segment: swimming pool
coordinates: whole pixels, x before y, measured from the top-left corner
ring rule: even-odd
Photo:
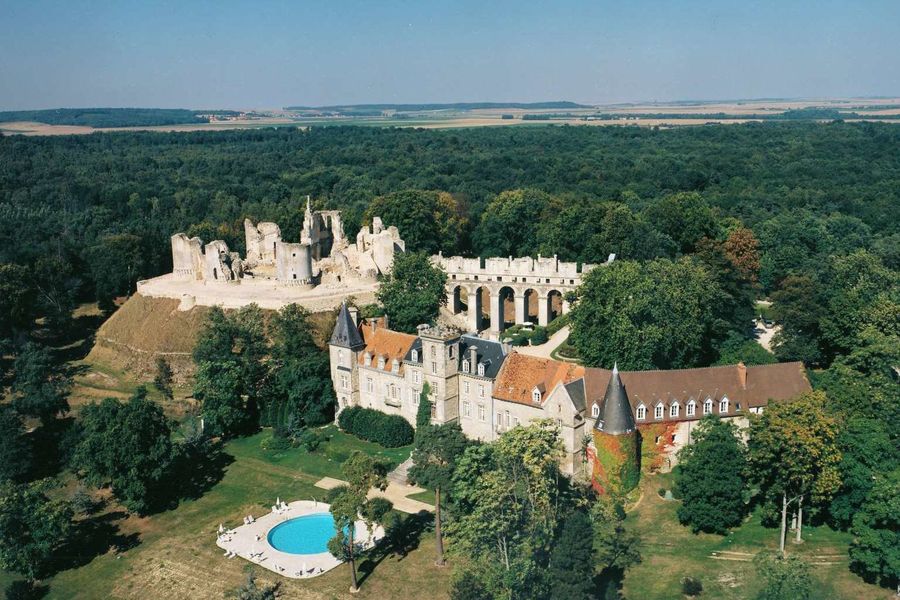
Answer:
[[[267,537],[269,544],[274,548],[279,551],[291,554],[316,554],[328,552],[327,543],[335,534],[334,520],[330,513],[315,513],[291,519],[277,525],[268,532]]]

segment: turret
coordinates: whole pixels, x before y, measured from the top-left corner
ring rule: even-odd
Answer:
[[[618,372],[617,365],[614,366],[593,431],[595,451],[594,471],[593,476],[595,483],[603,493],[624,494],[636,487],[640,474],[639,434],[637,430],[625,387]]]
[[[331,337],[329,341],[329,348],[331,375],[337,399],[336,416],[344,408],[357,404],[359,396],[358,366],[359,354],[365,347],[365,343],[359,330],[358,325],[346,303],[343,303],[337,317],[336,323]]]

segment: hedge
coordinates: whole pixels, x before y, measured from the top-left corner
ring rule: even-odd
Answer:
[[[393,448],[411,444],[414,438],[414,430],[407,420],[400,416],[386,414],[377,410],[355,406],[344,409],[338,417],[338,426],[345,432],[365,440],[374,442],[388,448]]]

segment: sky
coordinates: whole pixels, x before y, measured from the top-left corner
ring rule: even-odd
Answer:
[[[590,103],[781,98],[900,96],[900,0],[757,0],[610,0],[541,2],[492,0],[464,1],[259,1],[0,0],[0,110],[67,107],[258,108],[328,104],[567,100]]]

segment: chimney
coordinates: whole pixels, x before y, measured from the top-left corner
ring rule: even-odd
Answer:
[[[351,317],[353,323],[355,327],[359,327],[359,311],[357,307],[348,304],[348,311]]]
[[[736,366],[737,366],[738,375],[740,383],[742,389],[746,389],[747,381],[747,369],[743,362],[739,362]]]
[[[470,359],[469,358],[470,366],[470,373],[477,373],[477,346],[473,345],[469,347]]]
[[[389,319],[387,313],[384,313],[386,314],[382,317],[383,319],[382,324],[384,328],[385,329],[389,329]]]

